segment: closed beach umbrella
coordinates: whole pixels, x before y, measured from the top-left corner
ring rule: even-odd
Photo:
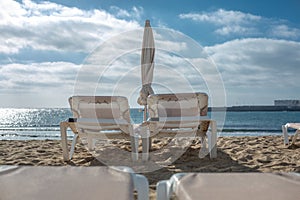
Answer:
[[[149,95],[154,93],[152,88],[151,86],[153,78],[154,62],[155,48],[154,43],[154,39],[152,29],[150,25],[150,21],[146,19],[143,37],[142,49],[141,58],[141,68],[142,84],[142,88],[140,92],[140,96],[137,101],[140,105],[144,105],[144,121],[146,120],[147,112],[147,98]]]

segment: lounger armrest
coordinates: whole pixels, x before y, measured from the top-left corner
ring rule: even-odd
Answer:
[[[68,122],[77,122],[77,118],[68,118]]]
[[[177,185],[180,179],[188,173],[176,173],[178,174],[174,174],[169,180],[163,180],[158,182],[156,186],[157,194],[157,200],[170,200],[172,196],[173,192],[175,192]]]
[[[138,174],[136,174],[132,168],[124,166],[113,166],[112,168],[116,170],[122,171],[128,173],[130,173],[133,180],[134,186],[134,188],[137,192],[138,198],[136,199],[141,200],[149,200],[149,184],[148,180],[145,176]]]
[[[171,184],[170,180],[161,180],[163,181],[159,181],[156,186],[156,199],[159,200],[169,200],[171,197],[170,191],[171,187],[170,184]]]
[[[148,200],[149,198],[149,183],[146,177],[142,175],[133,173],[131,174],[132,176],[134,181],[134,187],[137,192],[138,198],[136,199],[141,200]]]

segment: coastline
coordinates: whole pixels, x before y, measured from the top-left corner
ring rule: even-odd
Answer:
[[[241,172],[295,172],[300,173],[300,139],[297,140],[295,145],[291,146],[284,146],[282,136],[245,136],[241,137],[218,137],[218,157],[212,160],[207,156],[201,160],[197,155],[201,146],[198,141],[194,142],[185,152],[180,158],[173,163],[165,166],[158,170],[151,172],[143,173],[149,180],[151,196],[155,196],[155,186],[158,181],[168,179],[175,173],[186,172],[202,172],[206,173]],[[59,140],[25,140],[21,141],[7,140],[0,140],[0,165],[22,165],[45,166],[98,166],[103,164],[93,157],[85,148],[82,144],[78,143],[76,147],[75,153],[71,162],[63,162],[61,145]],[[111,143],[116,147],[126,150],[130,149],[130,143],[126,141],[121,141],[115,140]],[[163,147],[164,144],[168,143],[167,139],[153,140],[153,152]],[[171,149],[176,147],[171,146],[166,149]]]
[[[258,111],[267,112],[273,112],[292,111],[290,112],[296,111],[300,111],[300,106],[284,106],[266,105],[256,105],[258,106],[251,105],[253,106],[247,105],[242,105],[244,106],[239,106],[221,107],[208,107],[208,111],[221,112],[250,112],[254,111],[254,112]]]

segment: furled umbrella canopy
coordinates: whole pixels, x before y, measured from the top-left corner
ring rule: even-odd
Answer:
[[[141,68],[142,84],[142,88],[140,92],[140,96],[137,101],[140,105],[144,105],[145,106],[145,110],[144,112],[146,113],[147,98],[149,95],[154,93],[152,88],[151,86],[153,78],[154,62],[155,48],[154,43],[154,39],[152,29],[150,25],[150,21],[146,19],[144,31],[142,48],[141,59]]]

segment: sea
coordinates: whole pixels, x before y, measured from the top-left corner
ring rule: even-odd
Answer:
[[[0,108],[0,140],[43,140],[47,139],[52,140],[60,140],[60,131],[59,124],[62,122],[73,116],[69,108]],[[224,124],[220,127],[218,127],[218,136],[254,136],[277,135],[282,135],[281,126],[289,122],[300,122],[300,111],[250,111],[248,112],[226,112]],[[131,117],[132,123],[141,123],[143,120],[143,111],[140,109],[131,109]],[[68,137],[72,137],[73,134],[68,129]],[[293,131],[289,129],[289,133],[293,133]]]

